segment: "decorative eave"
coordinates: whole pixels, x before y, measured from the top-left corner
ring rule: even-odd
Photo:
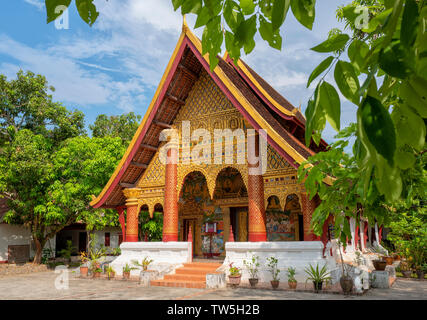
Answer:
[[[271,95],[260,83],[255,77],[253,72],[249,71],[248,67],[240,58],[237,62],[237,67],[236,65],[227,53],[223,58],[232,65],[235,69],[245,80],[250,86],[265,103],[272,109],[284,118],[288,120],[294,120],[298,121],[301,125],[305,125],[305,118],[300,109],[293,106],[284,98],[288,106],[288,108],[286,108],[275,99]]]
[[[114,189],[119,187],[124,188],[119,185],[125,183],[121,180],[126,171],[132,164],[142,170],[140,174],[145,170],[146,164],[139,163],[135,164],[134,157],[136,153],[141,147],[144,148],[143,139],[151,125],[156,125],[155,116],[162,102],[167,96],[168,87],[174,74],[179,67],[179,63],[185,49],[190,48],[193,53],[218,86],[220,87],[233,104],[241,113],[246,120],[257,130],[262,129],[266,129],[268,135],[267,139],[269,144],[294,167],[298,167],[303,162],[311,155],[316,154],[284,129],[274,119],[270,119],[270,123],[260,112],[263,113],[262,105],[258,100],[258,107],[254,106],[243,93],[239,90],[238,86],[247,86],[242,82],[236,84],[237,78],[230,79],[231,72],[237,72],[226,63],[222,59],[212,72],[209,65],[209,54],[203,55],[201,42],[191,31],[184,20],[182,31],[181,35],[147,111],[125,153],[108,182],[98,196],[93,198],[89,205],[95,208],[105,207],[103,208],[122,206],[124,203],[116,204],[106,204],[106,203]],[[161,128],[167,127],[171,123],[160,123]],[[259,99],[251,92],[246,92],[254,99]],[[271,125],[272,121],[276,123],[276,126]]]
[[[284,119],[292,121],[298,126],[303,129],[305,129],[306,119],[301,110],[301,105],[297,108],[291,104],[288,100],[279,93],[272,87],[260,76],[246,64],[243,60],[239,59],[236,65],[227,52],[225,52],[223,59],[229,63],[239,74],[257,95],[257,96],[277,114]],[[323,147],[327,147],[328,145],[322,138],[320,143]]]

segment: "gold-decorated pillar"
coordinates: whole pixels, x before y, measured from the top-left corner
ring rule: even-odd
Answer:
[[[131,188],[129,189],[124,189],[123,192],[126,198],[126,242],[138,242],[138,217],[140,208],[138,204],[138,197],[140,193],[140,188]]]
[[[178,241],[178,203],[177,180],[177,172],[178,150],[176,146],[167,150],[167,159],[166,163],[165,170],[164,209],[163,236],[163,242],[174,241]]]
[[[315,241],[320,240],[320,237],[316,236],[313,232],[310,225],[311,225],[312,215],[317,206],[317,197],[312,198],[314,199],[309,200],[309,196],[305,193],[301,193],[300,196],[301,196],[301,200],[303,216],[304,239],[304,241]]]
[[[254,140],[254,150],[248,150],[248,217],[249,217],[248,236],[250,242],[267,241],[266,224],[265,202],[264,197],[264,183],[263,179],[261,157],[259,157],[260,152],[259,135],[255,133]],[[254,156],[259,158],[259,162],[255,164],[249,158]],[[247,139],[250,139],[249,135]]]

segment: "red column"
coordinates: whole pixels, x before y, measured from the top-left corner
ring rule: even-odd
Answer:
[[[177,148],[173,148],[168,150],[167,156],[167,161],[165,169],[165,189],[164,194],[165,198],[164,203],[164,210],[163,233],[163,242],[174,241],[178,241],[178,215],[177,180],[177,160],[178,152]]]
[[[133,188],[131,189],[124,189],[124,194],[126,198],[126,238],[126,242],[138,242],[138,218],[139,212],[138,197],[140,192],[140,188]]]
[[[309,200],[309,196],[305,193],[300,194],[301,198],[302,210],[303,214],[304,234],[304,241],[315,241],[320,240],[320,237],[315,235],[312,230],[310,225],[311,223],[312,215],[314,211],[317,206],[316,197],[312,198],[314,199]]]
[[[126,242],[126,228],[125,223],[124,208],[122,207],[118,207],[117,209],[119,216],[119,222],[121,226],[123,238],[123,242]]]
[[[256,164],[251,164],[248,162],[248,218],[249,222],[248,231],[248,240],[251,242],[256,242],[267,241],[266,224],[266,218],[264,198],[264,184],[260,162]],[[255,157],[259,157],[259,137],[257,133],[255,136]]]
[[[230,223],[229,236],[228,242],[234,242],[234,236],[232,226]]]
[[[358,249],[359,246],[360,248],[359,243],[360,237],[359,228],[360,230],[359,226],[356,226],[355,233],[355,249]]]

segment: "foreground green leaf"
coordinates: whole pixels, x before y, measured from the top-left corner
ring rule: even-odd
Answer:
[[[394,124],[388,112],[381,103],[381,102],[371,96],[367,96],[362,103],[361,108],[361,119],[363,128],[369,141],[379,154],[383,156],[387,160],[392,168],[394,165],[394,155],[396,148],[396,136]]]

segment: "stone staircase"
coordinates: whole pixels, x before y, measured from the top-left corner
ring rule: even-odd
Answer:
[[[216,271],[222,264],[218,263],[206,262],[195,262],[191,263],[185,263],[183,267],[175,269],[175,274],[171,274],[165,275],[163,279],[157,280],[152,280],[150,283],[151,286],[184,287],[185,288],[206,288],[206,274],[213,274],[217,273]]]

